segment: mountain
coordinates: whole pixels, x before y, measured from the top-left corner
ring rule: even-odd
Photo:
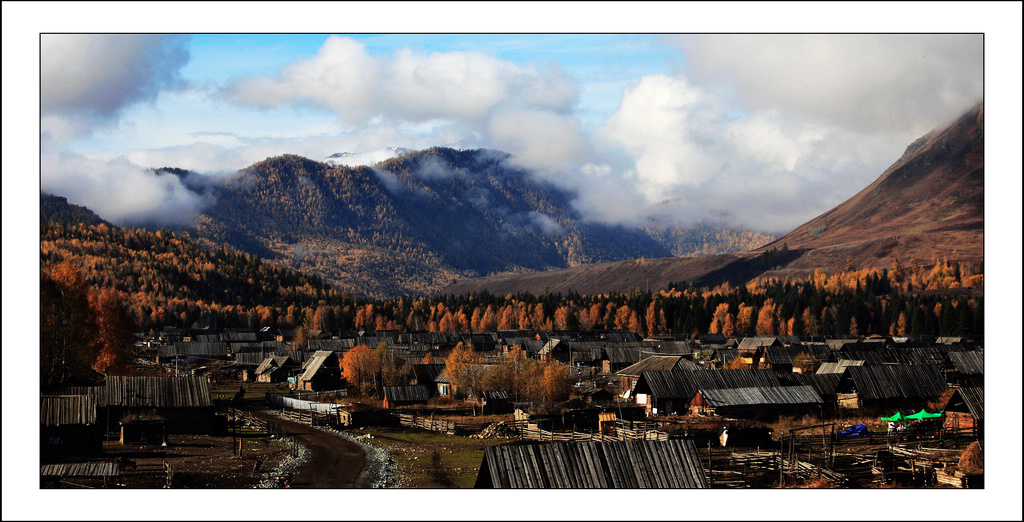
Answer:
[[[946,259],[983,265],[984,253],[984,108],[979,104],[948,127],[931,132],[909,145],[904,154],[873,183],[840,205],[802,225],[777,240],[745,254],[613,262],[536,274],[504,275],[459,281],[441,291],[447,294],[463,294],[485,290],[497,295],[517,291],[601,293],[639,288],[662,289],[681,282],[711,286],[726,282],[737,285],[758,277],[803,277],[817,269],[830,272],[840,269],[891,268],[897,258],[905,266],[913,260],[926,267]]]
[[[86,207],[69,203],[65,197],[58,196],[45,193],[41,193],[40,204],[40,223],[44,224],[48,222],[75,224],[80,222],[90,225],[104,224],[110,226],[112,225]]]
[[[535,178],[530,171],[512,165],[508,154],[495,151],[434,148],[406,153],[368,167],[334,166],[290,154],[254,164],[229,181],[210,187],[218,203],[203,213],[185,232],[199,243],[215,249],[225,244],[283,265],[320,276],[340,288],[373,297],[431,293],[460,278],[504,272],[530,272],[613,260],[671,256],[669,249],[640,229],[586,223],[570,203],[575,195]]]
[[[785,247],[801,254],[785,267],[791,271],[833,267],[839,259],[845,268],[848,259],[857,268],[892,265],[893,258],[931,260],[934,256],[981,262],[984,254],[984,106],[978,105],[947,128],[929,133],[908,146],[904,154],[875,181],[850,199],[758,250],[763,251]]]

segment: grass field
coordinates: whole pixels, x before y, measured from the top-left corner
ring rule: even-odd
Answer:
[[[503,439],[479,439],[433,432],[411,428],[390,428],[376,427],[355,430],[351,433],[358,436],[368,434],[373,436],[368,442],[386,449],[396,462],[403,481],[402,488],[472,488],[486,447],[505,444],[510,441]]]

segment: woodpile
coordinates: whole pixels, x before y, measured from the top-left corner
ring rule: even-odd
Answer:
[[[518,430],[514,428],[505,422],[491,423],[479,433],[469,436],[473,438],[488,439],[494,439],[499,438],[503,439],[512,438],[519,438],[520,434]]]

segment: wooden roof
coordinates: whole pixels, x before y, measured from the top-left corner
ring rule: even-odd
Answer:
[[[771,346],[766,348],[766,358],[769,363],[773,365],[792,365],[795,358],[801,354],[807,354],[823,362],[834,360],[834,355],[831,349],[824,345],[797,345],[795,346]]]
[[[652,355],[616,373],[616,375],[623,376],[637,376],[646,371],[667,371],[676,369],[682,359],[682,355]]]
[[[220,341],[212,341],[210,342],[176,342],[171,345],[158,348],[158,355],[161,357],[186,356],[225,357],[229,351],[229,347],[228,343]]]
[[[59,395],[55,396],[41,396],[41,426],[84,425],[96,424],[97,406],[96,397],[87,395]]]
[[[946,406],[946,410],[957,411],[968,411],[975,419],[984,420],[984,389],[980,387],[969,387],[965,386],[957,389]]]
[[[795,386],[777,387],[752,387],[725,389],[701,389],[699,392],[707,405],[714,408],[732,406],[761,406],[822,404],[823,400],[811,386]]]
[[[385,386],[384,391],[385,399],[391,402],[426,402],[429,398],[429,391],[426,386],[414,385],[404,385],[400,386]]]
[[[40,466],[40,475],[44,477],[116,477],[119,473],[119,463],[115,462],[83,462],[79,463],[71,463],[45,464]]]
[[[841,359],[834,362],[823,362],[816,371],[816,374],[844,374],[848,366],[863,366],[866,362],[862,360]]]
[[[864,400],[909,398],[932,398],[941,395],[947,388],[944,376],[938,366],[930,365],[883,365],[879,366],[852,366],[847,368],[847,374],[853,383],[859,398]]]
[[[95,397],[98,407],[118,406],[125,407],[207,407],[212,405],[208,379],[204,376],[119,376],[107,375],[104,385],[88,387],[68,387],[61,389],[60,394],[87,395]]]
[[[843,375],[839,373],[809,374],[793,373],[789,373],[784,375],[780,375],[780,380],[788,384],[812,386],[819,396],[824,397],[837,394],[839,390]]]
[[[271,372],[286,365],[298,366],[298,364],[292,361],[291,357],[285,355],[279,356],[276,355],[268,357],[262,361],[255,371],[257,375]]]
[[[324,365],[330,359],[335,356],[333,351],[325,350],[321,350],[314,353],[305,366],[299,381],[309,381],[313,379],[316,374]]]
[[[779,338],[775,336],[754,336],[743,338],[738,347],[738,350],[743,351],[755,351],[759,348],[769,346],[782,346],[783,344]]]
[[[983,353],[978,351],[965,351],[963,352],[951,352],[947,355],[954,367],[963,375],[984,375],[984,360]]]
[[[642,373],[634,389],[634,393],[646,393],[658,398],[666,398],[691,400],[698,390],[755,387],[773,387],[782,385],[774,371],[765,369],[742,369],[740,370],[692,370],[650,371]]]
[[[689,440],[678,439],[665,441],[627,441],[499,446],[486,448],[476,483],[476,487],[513,488],[571,488],[575,489],[610,488],[709,488],[708,482],[693,442]]]

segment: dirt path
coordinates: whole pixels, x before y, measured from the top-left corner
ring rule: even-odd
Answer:
[[[288,435],[294,437],[311,452],[306,465],[293,477],[292,488],[351,488],[362,487],[365,480],[362,476],[366,465],[366,456],[361,447],[350,441],[307,425],[289,421],[262,411],[250,411],[251,414],[281,426],[287,431]]]

